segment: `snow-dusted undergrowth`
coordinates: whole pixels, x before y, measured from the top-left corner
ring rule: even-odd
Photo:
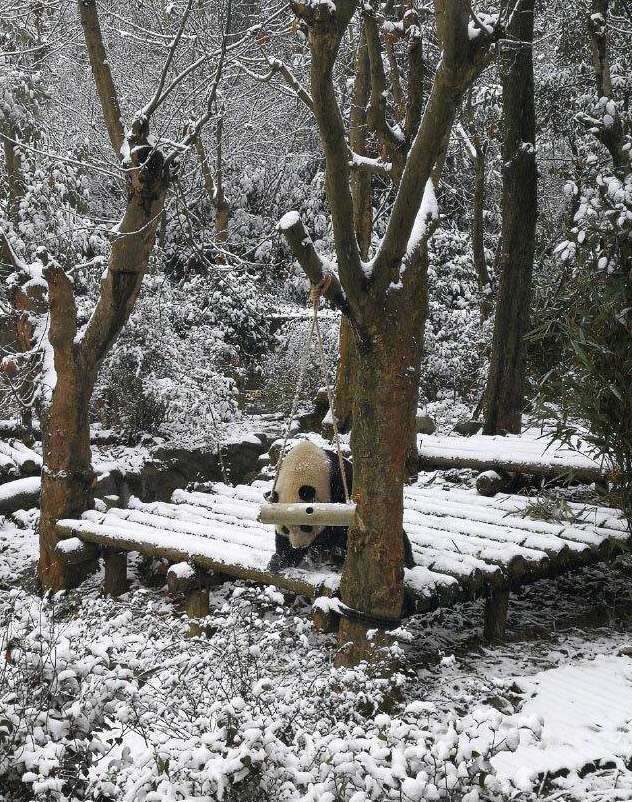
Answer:
[[[285,606],[278,592],[237,587],[216,592],[206,638],[186,640],[185,623],[174,616],[173,605],[139,589],[117,603],[95,596],[72,595],[42,602],[21,591],[13,591],[2,600],[4,662],[0,679],[0,783],[32,798],[51,800],[91,799],[148,802],[167,800],[317,800],[321,802],[379,800],[448,800],[468,802],[509,798],[511,789],[497,780],[488,760],[499,751],[515,748],[520,734],[493,708],[479,708],[462,717],[438,713],[430,702],[403,699],[404,675],[383,676],[369,668],[333,669],[330,651],[304,618]]]

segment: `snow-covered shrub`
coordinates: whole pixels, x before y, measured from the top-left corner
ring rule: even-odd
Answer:
[[[421,397],[434,401],[439,394],[457,396],[467,400],[478,399],[485,381],[488,350],[490,346],[493,321],[480,322],[480,295],[473,266],[468,234],[454,229],[439,229],[430,242],[428,279],[429,303],[421,377]]]
[[[575,210],[571,231],[555,250],[563,279],[542,327],[557,334],[566,358],[553,364],[542,389],[540,415],[557,421],[557,437],[571,444],[579,429],[584,439],[606,458],[618,496],[616,501],[624,507],[632,523],[632,397],[628,388],[632,367],[632,181],[632,119],[624,104],[604,97],[593,101],[589,115],[582,111],[577,117],[593,126],[590,132],[598,138],[619,126],[620,164],[602,160],[595,150],[595,140],[584,142],[585,163],[582,185],[569,181],[566,190]]]
[[[261,381],[262,399],[267,407],[284,413],[289,411],[294,396],[305,345],[311,326],[311,320],[298,320],[287,323],[277,334],[277,344],[273,351],[262,360],[261,367]],[[315,397],[317,392],[325,383],[322,373],[320,356],[315,341],[313,341],[300,394],[300,401],[303,406],[309,406]],[[333,387],[334,383],[338,352],[339,321],[323,318],[320,323],[326,362],[328,380]]]
[[[129,322],[105,362],[95,393],[94,410],[103,425],[121,430],[134,440],[143,432],[164,434],[184,441],[218,435],[218,426],[232,420],[237,412],[237,388],[234,377],[238,372],[241,356],[237,345],[241,326],[249,323],[246,303],[242,316],[231,306],[221,323],[217,323],[218,311],[212,305],[215,299],[210,295],[210,306],[204,306],[193,289],[186,286],[175,287],[160,277],[146,277],[140,297]],[[222,300],[218,291],[218,304]]]
[[[3,602],[4,642],[9,658],[0,679],[0,783],[30,787],[33,799],[63,802],[79,798],[159,802],[176,799],[200,800],[338,802],[441,800],[452,802],[508,799],[512,790],[496,778],[489,758],[518,744],[518,731],[494,708],[479,708],[461,717],[440,711],[422,699],[398,702],[406,681],[400,673],[384,677],[377,668],[332,669],[327,644],[313,634],[310,623],[283,604],[283,596],[274,589],[223,588],[211,597],[215,609],[206,622],[210,635],[196,640],[184,640],[184,623],[175,626],[168,602],[150,601],[142,591],[130,594],[127,602],[80,596],[71,623],[55,622],[64,601],[35,602],[20,591]]]

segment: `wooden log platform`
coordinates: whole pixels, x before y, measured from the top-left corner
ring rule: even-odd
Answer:
[[[416,486],[405,488],[404,525],[410,539],[416,566],[405,571],[405,587],[414,611],[423,612],[481,596],[488,599],[485,628],[489,638],[499,638],[504,630],[507,593],[526,583],[552,576],[608,557],[624,548],[630,539],[627,523],[618,510],[571,503],[573,520],[557,522],[532,519],[526,515],[531,500],[523,496],[499,495],[493,498],[478,496],[473,491]],[[105,547],[107,556],[133,551],[169,559],[173,563],[187,562],[199,570],[271,585],[313,599],[337,594],[340,571],[328,565],[307,565],[274,574],[266,568],[274,550],[274,529],[257,521],[264,494],[270,483],[258,482],[253,485],[232,487],[217,482],[210,493],[175,490],[171,502],[143,503],[132,497],[128,508],[85,512],[81,520],[59,520],[58,535]]]
[[[546,437],[540,438],[514,435],[500,436],[475,435],[470,437],[451,435],[418,435],[419,470],[468,468],[480,471],[492,470],[510,473],[529,474],[546,477],[571,477],[578,481],[599,482],[607,478],[608,468],[601,461],[594,459],[583,447],[576,450],[552,442]]]

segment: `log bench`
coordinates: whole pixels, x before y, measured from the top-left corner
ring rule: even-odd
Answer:
[[[570,503],[574,521],[553,522],[528,518],[529,498],[502,494],[488,499],[469,491],[418,486],[405,488],[404,525],[410,539],[416,565],[404,573],[409,612],[421,613],[479,597],[486,598],[484,636],[491,641],[503,639],[509,593],[522,585],[608,558],[624,549],[631,538],[626,521],[618,511],[604,507]],[[132,551],[169,560],[173,564],[189,563],[197,578],[186,594],[203,594],[202,574],[275,585],[281,589],[313,600],[337,595],[340,573],[331,566],[306,566],[273,573],[266,568],[274,549],[274,530],[256,520],[267,483],[258,482],[251,486],[213,485],[211,493],[174,491],[171,502],[144,503],[132,497],[128,508],[85,512],[80,520],[60,520],[56,527],[61,540],[57,548],[62,560],[80,562],[82,550],[92,560],[95,546],[104,548],[105,590],[115,596],[126,589],[125,554]]]
[[[607,466],[595,459],[583,447],[575,450],[558,443],[551,443],[549,439],[513,435],[501,436],[476,435],[469,437],[450,435],[418,435],[419,469],[423,471],[442,469],[467,468],[479,471],[496,471],[507,473],[527,474],[547,478],[570,478],[584,482],[603,482],[608,476]]]

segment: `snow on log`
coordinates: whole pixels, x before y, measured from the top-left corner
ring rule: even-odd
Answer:
[[[34,476],[3,483],[0,487],[0,514],[9,514],[20,509],[30,509],[38,505],[41,486],[41,480],[39,476]]]
[[[405,588],[416,612],[425,612],[469,597],[501,595],[513,587],[596,561],[623,547],[629,536],[625,519],[614,509],[572,504],[572,520],[554,521],[528,518],[529,498],[505,495],[486,498],[469,491],[418,486],[404,488],[404,524],[411,542],[415,567],[405,571]],[[330,566],[291,569],[275,575],[266,568],[274,551],[274,530],[257,519],[264,493],[271,484],[265,481],[252,486],[213,484],[211,493],[175,490],[171,502],[142,503],[132,496],[127,509],[87,510],[80,521],[60,521],[57,528],[61,537],[71,536],[118,551],[135,551],[185,564],[171,569],[174,582],[180,572],[202,578],[210,572],[276,586],[312,598],[337,592],[340,574]],[[337,505],[349,511],[348,505]]]
[[[468,468],[480,471],[495,470],[499,472],[520,473],[547,476],[559,476],[571,473],[576,480],[589,482],[603,480],[607,473],[607,466],[602,465],[585,453],[556,445],[543,440],[522,437],[477,435],[468,438],[451,436],[423,435],[418,438],[419,470]]]

